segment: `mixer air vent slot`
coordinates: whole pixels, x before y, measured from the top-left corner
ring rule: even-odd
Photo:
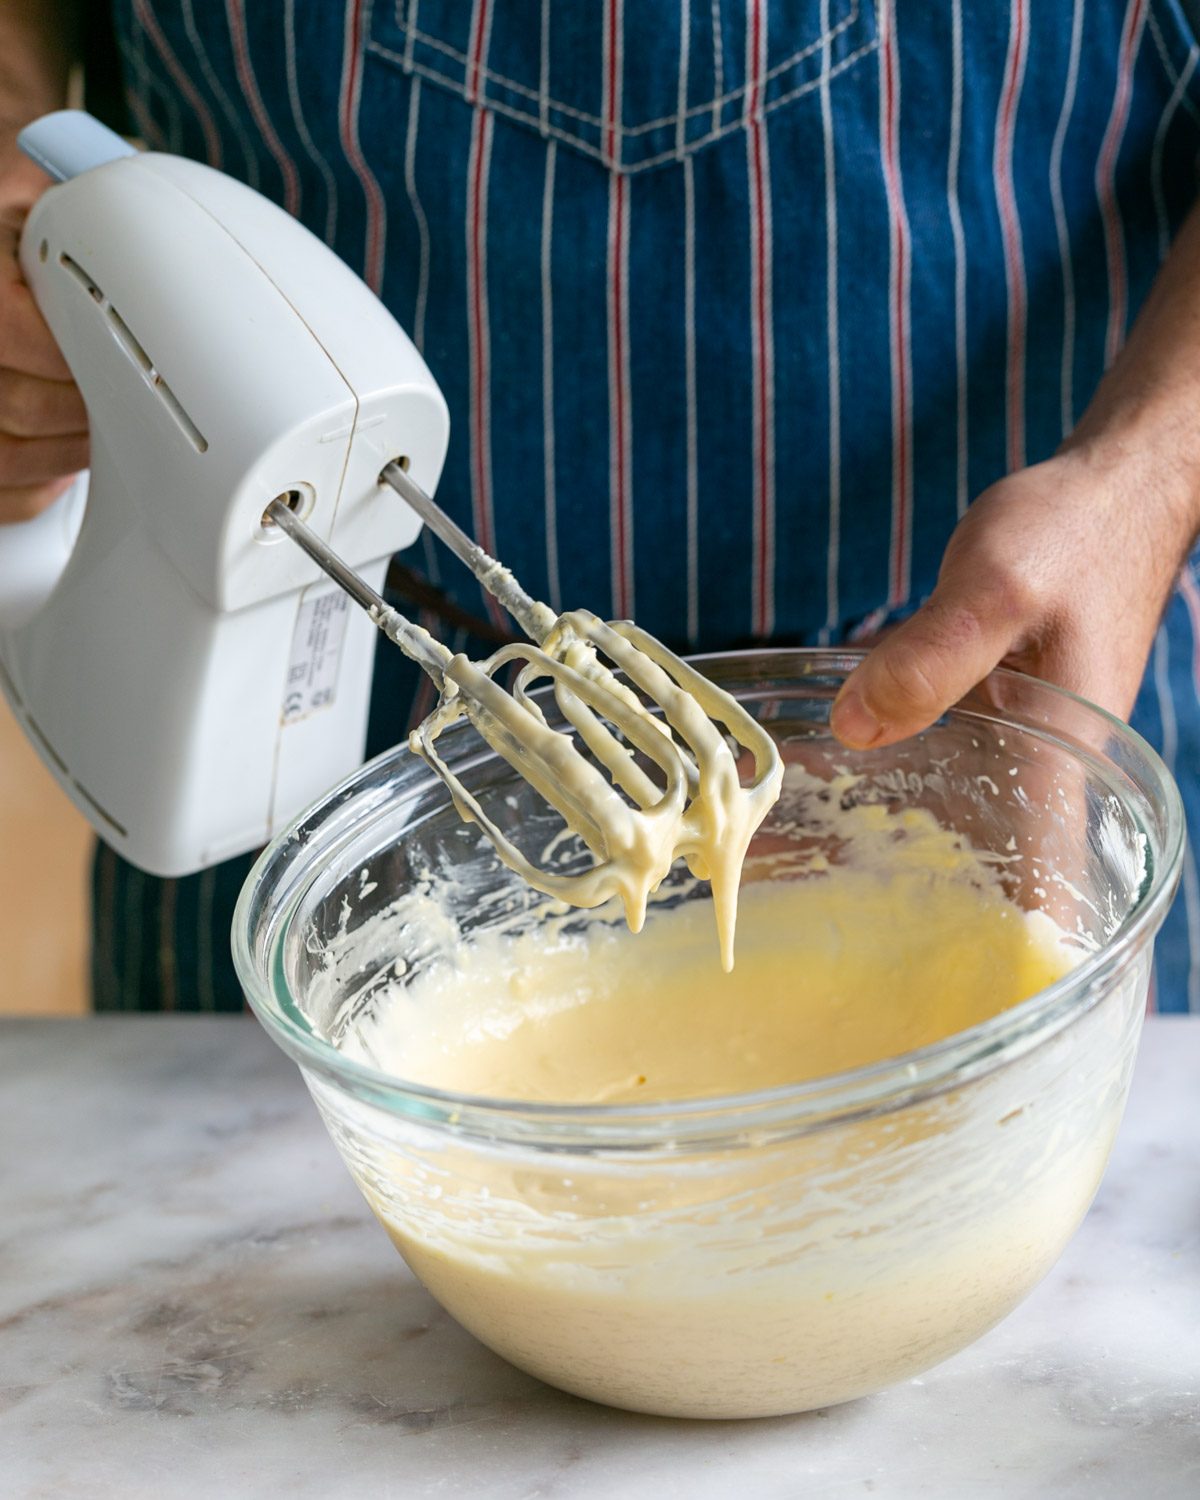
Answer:
[[[103,293],[90,276],[73,258],[64,253],[59,256],[60,265],[78,282],[94,301],[100,303],[104,301]]]
[[[153,370],[153,363],[146,351],[112,305],[108,304],[106,313],[114,334],[132,360],[145,373]]]
[[[97,815],[104,822],[117,834],[123,838],[128,838],[128,830],[121,824],[75,779],[71,778],[71,786],[74,791]]]
[[[152,377],[152,384],[158,396],[183,432],[198,452],[203,453],[209,448],[207,442],[171,389],[158,373],[152,369],[148,372]]]
[[[46,755],[66,778],[70,775],[68,766],[54,748],[48,738],[34,719],[26,710],[24,715],[27,727]]]
[[[157,368],[149,354],[85,268],[64,252],[59,255],[59,263],[68,274],[80,284],[105,315],[111,333],[180,430],[197,452],[204,453],[208,447],[208,442]]]

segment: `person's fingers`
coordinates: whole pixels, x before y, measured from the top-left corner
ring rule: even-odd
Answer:
[[[0,267],[0,364],[28,375],[56,381],[71,381],[71,372],[49,328],[37,307],[29,289],[19,278],[19,270],[13,261],[6,267]]]
[[[897,742],[928,726],[991,671],[1003,659],[1027,625],[1029,612],[1006,583],[968,568],[949,569],[928,602],[908,620],[882,639],[842,686],[831,714],[831,728],[848,748],[863,749]]]
[[[72,473],[41,485],[29,485],[0,489],[0,526],[27,521],[37,516],[64,493],[71,485],[75,477]]]
[[[74,474],[88,465],[89,442],[86,435],[74,435],[45,438],[19,438],[0,433],[0,490],[41,484]]]
[[[68,381],[49,380],[0,367],[0,433],[23,438],[48,437],[86,434],[88,427],[87,411],[77,386]]]
[[[35,517],[67,489],[74,475],[88,464],[87,412],[65,359],[22,277],[17,251],[28,204],[43,184],[31,184],[29,201],[9,201],[0,208],[0,524],[16,523]]]

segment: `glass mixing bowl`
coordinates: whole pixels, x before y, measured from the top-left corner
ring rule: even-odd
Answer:
[[[823,782],[852,771],[855,797],[897,810],[921,806],[996,862],[1012,901],[1045,911],[1089,950],[1065,979],[979,1025],[914,1052],[842,1074],[747,1095],[641,1105],[554,1106],[455,1095],[384,1074],[339,1052],[339,1043],[450,947],[494,926],[533,928],[562,911],[508,874],[475,829],[460,824],[438,779],[404,747],[372,762],[332,792],[262,855],[243,890],[234,923],[234,954],[249,1001],[269,1033],[296,1062],[351,1173],[415,1273],[461,1324],[515,1364],[570,1392],[642,1412],[717,1418],[787,1413],[841,1402],[917,1373],[973,1341],[1021,1300],[1054,1263],[1094,1196],[1123,1111],[1146,999],[1153,941],[1178,881],[1184,830],[1179,796],[1161,761],[1129,728],[1065,692],[1000,671],[924,734],[898,747],[852,755],[831,738],[828,708],[860,652],[774,651],[709,657],[702,667],[770,726],[786,757]],[[537,853],[555,827],[527,787],[463,728],[439,741],[446,759],[512,836]],[[761,837],[804,837],[787,793]],[[402,895],[420,891],[438,902],[440,922],[410,921]],[[667,902],[707,898],[683,873],[670,879]]]

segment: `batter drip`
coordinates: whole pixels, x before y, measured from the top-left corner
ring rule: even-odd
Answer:
[[[1020,909],[1007,899],[995,869],[924,810],[865,805],[825,814],[838,833],[836,866],[817,848],[800,857],[786,848],[752,863],[742,892],[738,967],[728,978],[712,966],[709,902],[697,900],[651,913],[638,940],[613,923],[550,921],[517,937],[495,932],[447,952],[419,981],[395,991],[345,1045],[373,1064],[404,1079],[461,1093],[533,1101],[588,1104],[674,1100],[754,1091],[820,1077],[911,1052],[985,1020],[1061,978],[1080,956],[1049,917]],[[764,880],[795,861],[797,878]]]
[[[772,738],[739,703],[632,622],[604,623],[588,611],[575,610],[556,619],[544,604],[529,603],[524,624],[541,644],[505,646],[482,664],[444,653],[442,702],[410,738],[411,748],[424,757],[447,785],[460,816],[482,826],[506,864],[536,889],[587,910],[619,896],[631,932],[641,931],[648,900],[680,857],[697,878],[710,881],[723,968],[732,971],[739,881],[749,842],[779,795],[784,768]],[[590,869],[566,875],[540,868],[512,843],[440,757],[434,742],[448,724],[469,718],[482,737],[542,795],[596,859]],[[547,678],[579,742],[547,724],[530,688]],[[503,590],[489,572],[486,583],[519,619],[524,615],[508,597],[512,577],[500,568]],[[524,661],[511,695],[494,680],[495,672]],[[660,719],[606,665],[600,654],[663,711]],[[753,767],[745,783],[729,739],[748,751]],[[378,623],[401,645],[407,639],[382,615]],[[661,783],[645,767],[657,767]]]

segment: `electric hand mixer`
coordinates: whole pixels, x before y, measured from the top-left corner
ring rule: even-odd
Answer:
[[[606,625],[583,610],[556,619],[432,503],[449,436],[446,404],[417,350],[368,288],[318,239],[258,193],[208,167],[162,154],[139,153],[87,115],[64,111],[29,126],[20,145],[60,183],[44,192],[25,223],[22,271],[71,368],[89,409],[92,473],[37,520],[0,528],[0,684],[47,766],[99,833],[135,864],[161,876],[186,874],[262,844],[362,759],[376,624],[435,678],[443,699],[413,741],[510,865],[539,889],[587,907],[620,893],[636,929],[651,891],[679,854],[718,888],[714,864],[739,866],[750,837],[778,793],[782,767],[772,739],[739,705],[631,623]],[[389,556],[414,541],[424,519],[533,637],[476,665],[452,653],[387,606],[378,593]],[[462,716],[559,811],[596,857],[591,869],[571,876],[538,869],[511,843],[436,753],[436,734]],[[530,689],[547,677],[571,733],[550,727]],[[511,694],[492,675],[516,659],[525,662]],[[736,762],[739,746],[754,759],[745,785]]]

